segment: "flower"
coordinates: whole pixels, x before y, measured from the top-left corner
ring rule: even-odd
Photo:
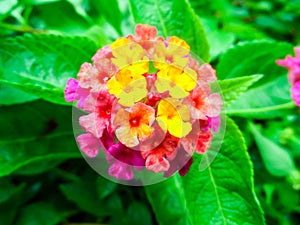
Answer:
[[[85,134],[82,134],[77,137],[77,140],[81,150],[85,153],[85,155],[92,158],[97,156],[98,155],[98,151],[101,146],[101,145],[100,141],[91,134],[89,133]]]
[[[78,87],[78,81],[76,79],[72,78],[70,78],[67,82],[65,90],[64,89],[65,98],[67,102],[72,102],[76,100],[76,94]]]
[[[160,172],[164,172],[169,170],[170,164],[169,160],[173,160],[176,155],[177,150],[179,141],[179,138],[173,136],[169,133],[167,133],[163,141],[162,141],[160,145],[153,149],[151,148],[147,148],[150,146],[142,146],[141,149],[141,153],[142,157],[146,159],[145,164],[145,165],[147,169],[156,173]]]
[[[293,85],[298,81],[300,80],[300,47],[295,47],[294,49],[295,55],[294,59],[291,55],[287,55],[285,59],[281,59],[277,60],[276,61],[277,64],[283,67],[286,67],[288,70],[289,71],[288,76],[290,83]]]
[[[127,180],[132,180],[134,178],[134,174],[131,166],[128,165],[124,163],[118,162],[114,162],[110,167],[108,172],[110,176],[114,177],[118,179]]]
[[[80,87],[77,80],[73,78],[70,78],[67,82],[66,87],[64,91],[65,96],[65,100],[68,102],[74,102],[72,101],[78,100],[77,107],[79,108],[83,108],[84,104],[84,103],[90,92],[89,89],[84,88]]]
[[[157,114],[157,120],[160,126],[174,136],[179,138],[183,137],[188,134],[191,130],[190,118],[189,111],[186,105],[183,104],[179,101],[175,99],[169,98],[167,99],[161,100],[158,105]]]
[[[164,42],[160,42],[156,45],[154,55],[154,67],[160,70],[165,68],[163,67],[168,67],[168,65],[170,65],[182,68],[185,67],[188,61],[188,56],[190,48],[188,44],[184,41],[183,40],[178,38],[178,37],[173,36],[173,37],[168,38],[166,43]]]
[[[297,106],[300,106],[300,79],[299,82],[298,80],[292,88],[291,91],[292,97],[294,101]]]
[[[294,59],[291,55],[287,55],[285,59],[282,59],[276,60],[276,62],[279,66],[286,67],[288,70],[288,78],[291,85],[291,94],[292,98],[297,106],[300,106],[300,88],[299,84],[300,80],[300,47],[295,47],[294,49],[295,55]]]
[[[120,162],[124,163],[128,165],[133,166],[140,167],[145,165],[145,162],[141,155],[141,152],[136,150],[131,149],[121,143],[117,143],[109,147],[107,151],[112,157]]]
[[[119,99],[119,103],[124,106],[130,106],[135,102],[136,102],[147,96],[147,92],[146,85],[147,87],[146,79],[143,75],[143,73],[135,73],[133,72],[129,69],[122,69],[113,77],[107,82],[107,85],[109,93],[114,95]]]
[[[222,99],[218,93],[213,93],[209,84],[216,81],[216,75],[214,69],[207,63],[199,64],[190,53],[190,46],[183,40],[178,37],[172,36],[165,39],[157,36],[157,30],[154,26],[137,24],[135,34],[122,37],[98,50],[92,58],[92,63],[83,63],[78,73],[77,79],[71,78],[67,81],[65,91],[65,99],[69,102],[77,101],[77,106],[85,114],[79,117],[78,122],[83,131],[76,138],[80,149],[87,159],[92,158],[94,164],[99,158],[99,167],[104,159],[108,165],[105,169],[108,175],[120,180],[132,180],[145,174],[157,174],[167,178],[177,172],[182,176],[187,173],[193,162],[193,154],[204,154],[209,148],[215,132],[218,132],[221,123],[220,116],[222,105]],[[295,98],[299,98],[298,84],[293,91]],[[101,149],[103,154],[99,154]]]
[[[121,38],[111,44],[111,47],[112,53],[114,57],[111,59],[114,64],[120,69],[125,68],[123,67],[131,66],[130,68],[133,72],[142,73],[142,74],[148,71],[148,58],[146,55],[146,51],[137,43],[131,43],[131,41],[127,38]]]
[[[147,52],[146,54],[148,58],[152,60],[153,58],[153,54],[154,48],[156,45],[156,41],[163,41],[165,40],[161,37],[157,37],[157,30],[155,27],[148,25],[146,25],[138,24],[135,29],[135,35],[128,35],[127,38],[133,42],[139,43]]]
[[[91,93],[87,99],[86,100],[83,108],[84,108],[86,112],[90,112],[91,113],[80,117],[79,119],[79,123],[84,130],[94,135],[94,136],[99,138],[102,137],[103,132],[106,128],[111,131],[111,113],[113,109],[113,105],[115,100],[115,97],[107,92],[107,90],[103,90],[97,93]]]
[[[149,68],[149,60],[147,56],[145,51],[142,46],[136,43],[132,43],[129,38],[121,38],[116,41],[110,45],[112,52],[113,58],[111,58],[111,62],[116,65],[119,69],[115,76],[112,77],[108,80],[107,85],[110,94],[114,95],[119,99],[119,103],[125,106],[131,106],[135,102],[139,101],[147,95],[147,89],[146,91],[147,83],[144,74],[148,72]]]
[[[176,67],[172,66],[165,66],[167,67],[162,67],[162,68],[157,74],[157,82],[156,80],[155,87],[156,87],[158,92],[161,93],[168,91],[173,98],[182,98],[188,96],[190,91],[196,86],[196,72],[188,68],[185,68],[184,71]]]
[[[164,173],[165,178],[166,177],[169,177],[173,175],[174,173],[178,171],[180,175],[180,176],[184,176],[187,173],[193,162],[193,157],[190,156],[192,155],[187,154],[183,151],[179,151],[175,159],[170,162],[170,166],[169,170]]]
[[[205,84],[199,84],[191,91],[189,96],[185,99],[185,103],[189,106],[192,117],[196,119],[206,119],[209,117],[214,117],[220,114],[222,106],[222,100],[219,94],[210,94],[210,89],[209,85],[204,83]]]
[[[189,64],[190,68],[197,72],[197,79],[198,81],[207,82],[213,82],[217,80],[215,71],[211,66],[210,64],[205,63],[200,66],[198,62],[198,61],[194,60],[196,59],[190,58],[189,60]]]
[[[193,126],[192,133],[191,131],[188,135],[181,139],[181,146],[182,144],[184,150],[190,155],[192,155],[196,150],[196,153],[201,154],[205,153],[210,144],[211,138],[212,138],[212,134],[210,130],[208,130],[209,124],[208,120],[198,120],[200,121],[194,123]]]
[[[130,35],[129,35],[126,37],[134,41],[148,41],[152,40],[152,41],[156,40],[157,31],[155,27],[147,25],[138,24],[135,29],[136,36]],[[163,40],[162,37],[161,39]]]
[[[115,130],[117,138],[124,144],[129,147],[133,147],[139,144],[139,140],[144,140],[150,136],[152,132],[151,126],[155,119],[155,112],[153,108],[143,103],[136,103],[130,108],[126,110],[120,109],[117,113],[113,122],[116,129]]]

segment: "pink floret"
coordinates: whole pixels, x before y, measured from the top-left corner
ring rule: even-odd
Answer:
[[[295,47],[294,49],[295,53],[295,57],[294,58],[290,55],[287,55],[285,59],[276,60],[276,62],[279,66],[286,67],[288,70],[288,77],[289,81],[292,85],[293,86],[296,82],[300,80],[300,47]]]
[[[139,24],[138,24],[135,29],[136,37],[142,40],[153,40],[155,39],[157,34],[157,30],[156,27],[147,25]]]
[[[219,132],[219,128],[221,123],[221,119],[219,114],[218,116],[214,117],[208,117],[209,127],[212,131],[216,133]]]
[[[294,101],[297,106],[300,106],[300,81],[298,81],[298,83],[297,81],[293,87],[292,86],[291,93],[292,97]]]
[[[127,180],[132,180],[134,176],[134,174],[131,166],[125,164],[120,162],[114,162],[110,167],[108,172],[110,176],[112,176],[118,179]]]
[[[109,58],[109,59],[113,57],[111,50],[110,45],[107,45],[98,50],[94,56],[93,55],[92,60],[95,64],[98,60],[105,58]]]
[[[77,137],[77,141],[79,145],[82,152],[87,156],[92,158],[96,157],[101,146],[99,139],[98,139],[91,134],[89,133],[85,133],[87,134],[82,134]]]
[[[67,81],[66,86],[66,87],[64,91],[65,96],[65,100],[68,102],[72,102],[76,100],[76,95],[78,94],[76,94],[78,87],[78,81],[76,79],[72,78],[71,78]]]
[[[300,47],[295,47],[294,49],[295,55],[294,59],[291,55],[287,55],[285,58],[285,59],[276,60],[276,62],[279,66],[286,67],[288,70],[288,75],[289,83],[290,81],[292,87],[291,90],[291,96],[293,100],[297,106],[300,106]]]

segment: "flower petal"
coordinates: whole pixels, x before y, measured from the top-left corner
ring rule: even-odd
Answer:
[[[151,26],[142,24],[137,24],[135,30],[136,37],[141,40],[154,40],[157,34],[157,30],[155,26]]]
[[[192,129],[192,127],[190,123],[188,122],[183,122],[180,117],[175,117],[170,120],[168,120],[168,130],[170,133],[171,134],[176,137],[181,138],[187,135]]]
[[[110,176],[114,177],[118,179],[125,180],[132,180],[134,178],[134,174],[132,168],[132,167],[120,162],[114,162],[110,167],[108,172]]]
[[[208,117],[209,127],[209,129],[210,127],[212,131],[216,133],[219,131],[220,123],[221,125],[221,121],[220,114],[219,116],[213,117]]]
[[[186,163],[179,171],[180,176],[185,176],[186,174],[189,170],[194,160],[193,161],[193,157],[191,157]]]
[[[96,53],[92,58],[92,60],[95,64],[100,60],[104,58],[110,58],[112,57],[112,53],[111,50],[110,45],[107,45],[99,49]]]
[[[170,166],[169,162],[166,158],[162,157],[158,157],[158,156],[154,154],[150,154],[147,158],[145,164],[147,169],[156,173],[161,172],[167,171],[168,170]]]
[[[197,72],[198,72],[198,77],[199,75],[198,80],[200,80],[206,82],[213,82],[217,80],[216,76],[216,72],[215,71],[211,66],[210,64],[206,63],[201,65]]]
[[[66,84],[66,87],[64,91],[65,96],[65,100],[68,102],[72,102],[76,100],[76,94],[78,87],[78,81],[76,79],[72,78],[68,79],[68,80]]]
[[[196,146],[196,151],[198,154],[202,154],[206,152],[206,151],[209,147],[212,139],[212,135],[210,131],[204,131],[200,132],[198,139],[197,148]]]
[[[191,130],[191,125],[189,120],[190,118],[189,111],[186,105],[183,104],[179,101],[175,99],[167,98],[169,99],[165,99],[161,100],[158,106],[157,115],[157,121],[159,125],[160,125],[162,129],[166,129],[174,136],[179,138],[183,137],[188,134]],[[184,122],[184,121],[188,121],[189,122]]]
[[[89,133],[85,133],[87,134],[82,134],[78,136],[76,138],[79,145],[80,149],[83,153],[89,157],[93,158],[97,156],[98,154],[99,148],[101,147],[101,143],[100,143],[99,139],[98,139],[91,134]]]
[[[147,91],[146,86],[147,88],[147,83],[145,79],[146,78],[142,78],[132,82],[125,87],[123,89],[118,95],[117,97],[119,98],[119,102],[121,105],[129,107],[130,106],[146,97],[148,92]]]
[[[145,161],[142,157],[141,152],[137,150],[131,149],[120,143],[116,143],[118,144],[114,144],[108,148],[108,155],[111,155],[114,159],[126,164],[133,166],[135,166],[140,167],[145,165]]]
[[[294,101],[297,106],[300,106],[300,81],[299,81],[292,87],[291,92],[291,94]]]
[[[123,105],[128,107],[132,105],[134,103],[139,101],[143,98],[147,96],[147,83],[146,79],[143,75],[143,73],[139,74],[134,73],[128,69],[124,69],[119,71],[116,75],[117,76],[112,77],[107,83],[109,93],[114,95],[115,96],[119,99],[119,103]]]
[[[138,145],[139,143],[139,139],[138,141],[137,134],[133,132],[132,132],[129,126],[124,126],[117,129],[116,128],[116,132],[115,132],[117,137],[122,143],[123,144],[129,147],[133,147]]]
[[[108,124],[108,120],[105,118],[97,117],[95,113],[90,113],[90,114],[82,116],[79,119],[79,123],[84,130],[92,134],[96,137],[100,138],[102,135],[104,130]]]
[[[183,89],[187,91],[191,91],[194,87],[195,89],[196,83],[197,75],[195,71],[189,68],[185,68],[183,73],[180,76],[176,77],[176,84],[177,84]]]
[[[215,94],[211,94],[206,100],[209,106],[205,110],[205,114],[210,117],[215,117],[219,115],[220,115],[222,107],[222,100],[219,94],[213,93]]]

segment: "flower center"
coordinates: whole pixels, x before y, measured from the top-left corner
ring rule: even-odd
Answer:
[[[194,98],[192,101],[192,105],[196,108],[198,109],[202,107],[201,106],[203,105],[203,102],[201,98]]]
[[[130,119],[129,122],[131,127],[138,127],[140,123],[140,119],[142,118],[139,117],[134,117]]]
[[[174,59],[173,60],[173,56],[166,56],[166,63],[170,64],[173,63]]]

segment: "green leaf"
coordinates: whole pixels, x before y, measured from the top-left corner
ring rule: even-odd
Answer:
[[[216,59],[219,55],[226,51],[234,42],[236,38],[234,33],[225,32],[219,29],[218,28],[218,20],[214,18],[206,17],[202,17],[200,13],[200,20],[202,21],[203,25],[207,38],[210,48],[210,52],[211,60],[212,60]]]
[[[195,53],[205,61],[209,61],[209,46],[206,38],[205,33],[199,18],[198,18],[189,4],[187,0],[179,0],[175,1],[169,0],[148,0],[144,1],[136,0],[130,0],[131,11],[133,16],[136,23],[144,23],[156,26],[159,32],[159,34],[165,37],[170,36],[177,36],[185,40],[191,47],[191,51]]]
[[[33,101],[35,102],[25,104],[3,107],[0,112],[1,135],[0,148],[0,176],[8,175],[17,170],[22,168],[21,172],[25,174],[24,167],[32,165],[30,169],[31,173],[40,173],[52,167],[58,161],[62,161],[68,159],[82,157],[75,142],[71,123],[72,119],[71,108],[52,104],[41,101]]]
[[[95,13],[94,13],[96,17],[99,17],[99,15],[103,15],[106,20],[115,28],[119,35],[122,35],[121,22],[122,24],[123,15],[120,10],[117,0],[110,0],[109,5],[106,0],[89,0],[91,9],[95,10]]]
[[[57,153],[55,154],[48,154],[44,156],[40,157],[36,157],[33,159],[27,160],[19,165],[19,169],[17,166],[13,172],[13,173],[19,175],[26,175],[30,176],[48,171],[57,167],[62,163],[68,159],[73,158],[79,158],[80,156],[81,155],[75,153],[75,154],[66,153],[60,154],[62,153]]]
[[[290,24],[286,24],[286,21],[282,21],[277,18],[263,15],[259,15],[261,16],[258,16],[255,22],[255,24],[258,28],[267,30],[267,29],[271,30],[275,33],[280,33],[285,34],[290,32],[290,29],[293,29],[291,25]]]
[[[232,2],[228,0],[221,0],[209,1],[209,5],[207,1],[189,0],[195,11],[201,18],[206,17],[212,20],[217,20],[218,26],[214,28],[215,25],[211,25],[212,30],[217,30],[229,34],[233,34],[237,39],[242,40],[249,40],[267,39],[268,37],[267,35],[260,31],[250,23],[246,23],[244,20],[249,18],[249,4],[247,1],[247,4],[238,6]],[[217,40],[217,46],[218,42],[222,42],[222,40]],[[216,37],[212,37],[213,39]],[[210,47],[214,48],[213,46]]]
[[[23,208],[22,209],[18,215],[17,220],[15,224],[18,225],[39,225],[43,224],[44,225],[55,225],[64,220],[64,218],[62,214],[52,205],[44,202],[36,202],[31,204],[30,204]]]
[[[293,189],[293,187],[288,183],[281,183],[277,184],[277,189],[278,197],[280,202],[287,210],[291,210],[299,205],[300,196],[299,195],[299,189]]]
[[[101,48],[108,44],[109,44],[115,40],[110,37],[107,36],[109,36],[108,32],[109,34],[108,30],[103,27],[100,27],[99,25],[95,25],[91,27],[83,33],[82,32],[81,36],[87,37],[95,43],[97,48]]]
[[[31,2],[35,4],[29,17],[29,22],[31,26],[37,29],[54,31],[58,33],[66,33],[76,35],[78,35],[83,32],[91,26],[92,22],[85,17],[78,13],[74,7],[70,2],[66,1],[53,1],[46,4],[44,4],[41,2]]]
[[[24,187],[20,186],[18,187],[13,184],[6,178],[1,178],[0,181],[0,203],[2,203],[9,199],[12,196],[21,189]]]
[[[48,101],[61,104],[67,104],[64,99],[64,90],[66,82],[70,77],[75,77],[82,63],[86,61],[89,61],[96,49],[95,44],[87,38],[79,37],[70,37],[51,35],[26,35],[21,37],[17,37],[12,39],[6,39],[0,43],[0,83],[9,84],[24,91],[42,98]]]
[[[276,79],[258,87],[253,88],[247,91],[232,104],[228,107],[226,112],[228,115],[259,119],[269,119],[277,117],[282,117],[283,113],[288,113],[296,105],[291,101],[290,92],[290,86],[287,79],[287,76],[281,76]]]
[[[293,159],[287,150],[286,150],[273,142],[267,138],[263,136],[256,126],[252,123],[249,124],[251,125],[249,125],[257,145],[263,160],[265,166],[268,171],[274,176],[285,176],[289,174],[296,169],[294,163]]]
[[[151,215],[151,211],[149,209],[144,203],[135,201],[137,202],[135,202],[130,203],[130,204],[127,211],[127,215],[124,219],[126,220],[126,222],[122,222],[122,224],[135,225],[140,225],[141,223],[141,221],[143,221],[143,225],[151,225],[153,224]]]
[[[4,14],[4,18],[10,11],[11,13],[11,11],[16,5],[18,3],[17,0],[2,0],[0,3],[0,22],[2,19]]]
[[[228,106],[232,103],[249,88],[252,84],[256,82],[264,76],[260,75],[252,75],[250,76],[249,76],[237,78],[222,80],[212,84],[212,89],[214,89],[214,85],[218,85],[220,87],[222,94],[223,99],[223,103],[227,106]]]
[[[13,195],[10,196],[6,201],[1,203],[0,206],[0,224],[10,225],[13,224],[14,219],[15,219],[18,212],[19,207],[24,203],[24,198],[23,194],[24,194],[23,190],[25,185],[24,184],[20,184],[15,190]]]
[[[255,27],[248,24],[243,21],[235,20],[231,20],[233,21],[226,21],[223,26],[223,30],[230,33],[234,33],[237,39],[244,40],[272,40],[270,37],[263,32],[259,30]]]
[[[258,86],[276,78],[280,75],[286,74],[286,70],[284,68],[277,66],[274,60],[284,58],[288,54],[293,54],[293,46],[290,44],[281,42],[263,41],[254,41],[248,42],[240,43],[231,48],[221,57],[219,62],[217,66],[217,71],[218,79],[222,79],[233,78],[242,76],[246,76],[250,74],[262,74],[265,76],[258,82],[253,86]]]
[[[267,41],[256,41],[252,42],[241,43],[227,51],[220,60],[217,69],[218,77],[222,79],[244,76],[253,73],[259,73],[265,76],[257,82],[246,92],[227,108],[227,115],[240,116],[249,118],[264,119],[268,119],[277,117],[281,117],[283,113],[289,112],[295,105],[291,102],[290,91],[289,92],[290,86],[287,80],[287,73],[286,69],[279,67],[275,62],[276,59],[284,58],[284,56],[293,52],[293,46],[287,43]]]
[[[81,0],[66,0],[71,4],[72,4],[73,7],[77,14],[86,19],[86,21],[90,22],[91,23],[92,23],[91,19],[87,14],[86,10],[85,9],[85,2]]]
[[[3,105],[10,105],[15,104],[22,103],[35,100],[37,99],[37,97],[26,93],[20,90],[4,84],[0,84],[0,106]]]
[[[254,192],[253,175],[252,165],[248,155],[244,140],[240,131],[233,121],[228,118],[226,122],[226,130],[225,137],[220,150],[215,159],[204,171],[199,171],[199,164],[202,159],[208,162],[210,151],[203,155],[194,155],[195,159],[188,174],[183,178],[184,190],[186,194],[187,205],[194,224],[199,224],[203,225],[210,224],[251,224],[255,225],[260,224],[265,224],[262,211],[257,200]]]
[[[48,4],[53,2],[57,2],[61,0],[21,0],[22,3],[26,5],[37,5]]]
[[[92,170],[88,170],[88,174],[86,174],[80,177],[75,181],[71,183],[65,184],[60,185],[59,187],[62,192],[67,198],[70,201],[74,203],[82,210],[98,217],[103,217],[112,215],[115,213],[120,213],[121,202],[120,198],[115,198],[115,195],[111,196],[106,199],[100,199],[97,193],[96,177],[94,173],[89,173]]]
[[[106,216],[110,214],[102,211],[103,205],[102,206],[103,203],[99,201],[95,201],[96,196],[97,196],[95,187],[97,186],[82,182],[78,182],[80,181],[69,184],[60,185],[60,188],[63,193],[67,198],[69,201],[73,202],[82,210],[97,216],[101,216],[99,215]]]
[[[297,15],[300,15],[300,1],[298,0],[292,0],[294,1],[289,1],[288,4],[285,5],[284,11],[289,12],[291,12]]]
[[[97,192],[100,199],[106,198],[108,196],[112,193],[113,193],[117,186],[117,183],[115,183],[102,177],[98,177],[96,182],[97,182],[96,188],[97,186]]]
[[[187,225],[191,224],[191,220],[186,207],[186,201],[185,199],[181,181],[178,174],[176,174],[163,182],[148,186],[145,186],[146,195],[152,206],[152,208],[155,213],[156,218],[160,225],[167,225],[172,224],[181,225]]]

